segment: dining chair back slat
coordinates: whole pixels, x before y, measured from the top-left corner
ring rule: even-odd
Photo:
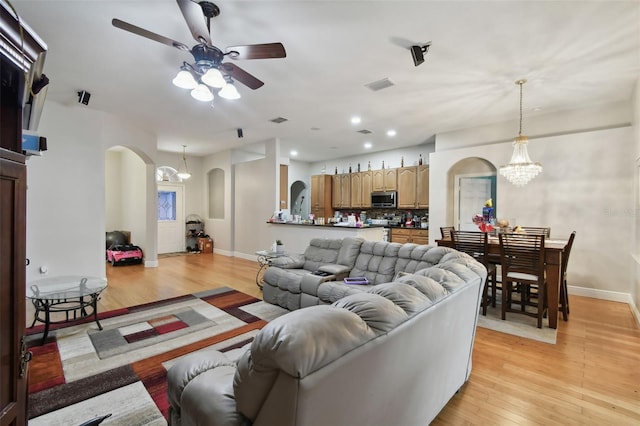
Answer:
[[[523,229],[526,234],[533,235],[544,235],[546,239],[547,238],[550,238],[550,231],[551,233],[550,227],[532,227],[522,226],[519,228]]]
[[[567,272],[568,262],[574,239],[575,239],[576,231],[573,231],[570,236],[564,250],[562,258],[561,267],[561,279],[559,297],[560,301],[560,305],[559,307],[563,315],[563,320],[566,321],[568,320],[569,308],[568,291],[567,278],[566,280]]]
[[[502,275],[502,320],[506,319],[506,312],[514,312],[537,317],[537,326],[541,329],[543,316],[546,309],[546,295],[545,261],[544,254],[545,236],[541,234],[525,234],[508,233],[499,235],[501,255]],[[526,307],[530,300],[531,291],[536,290],[537,312],[532,313],[526,312]],[[512,295],[515,291],[520,293],[520,309],[512,309]]]
[[[469,255],[484,265],[487,269],[487,278],[483,290],[483,299],[482,301],[483,315],[486,315],[487,308],[490,303],[495,307],[497,273],[496,269],[496,265],[488,261],[488,234],[484,232],[470,231],[463,231],[453,230],[451,236],[454,243],[454,248],[459,251]],[[489,287],[493,288],[491,294],[488,293]]]
[[[441,235],[442,239],[447,240],[453,240],[452,234],[455,230],[455,227],[451,226],[446,226],[448,227],[440,227]]]

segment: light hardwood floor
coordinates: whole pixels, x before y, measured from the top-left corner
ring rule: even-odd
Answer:
[[[568,322],[559,320],[557,344],[552,345],[478,328],[473,355],[473,369],[470,379],[448,404],[432,424],[437,425],[552,425],[640,425],[640,330],[627,304],[570,296],[571,315]],[[141,265],[113,267],[107,264],[108,287],[103,293],[99,305],[100,312],[154,301],[218,287],[228,286],[261,299],[261,292],[256,285],[257,262],[214,254],[190,254],[159,259],[159,268],[145,268]],[[31,325],[33,310],[28,305],[27,325]]]

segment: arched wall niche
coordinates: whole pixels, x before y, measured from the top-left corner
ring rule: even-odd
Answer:
[[[495,165],[486,159],[479,157],[468,157],[461,160],[452,165],[447,174],[447,186],[446,217],[446,222],[448,226],[456,224],[455,215],[457,208],[457,204],[459,200],[456,199],[456,176],[466,175],[469,176],[494,176],[498,173]]]
[[[209,197],[208,214],[208,219],[224,219],[225,215],[225,177],[224,170],[219,168],[214,168],[207,173],[207,184]]]
[[[308,190],[307,186],[303,181],[297,180],[291,184],[290,189],[291,211],[291,215],[298,215],[303,218],[308,217],[310,212],[310,202],[308,194]]]

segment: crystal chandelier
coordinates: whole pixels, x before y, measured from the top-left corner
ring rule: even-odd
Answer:
[[[528,138],[522,135],[522,119],[523,115],[522,108],[522,86],[528,80],[522,79],[515,82],[520,86],[520,115],[519,134],[514,140],[513,144],[514,150],[509,164],[500,167],[500,174],[513,184],[517,186],[524,186],[542,171],[542,165],[538,162],[532,162],[529,156],[527,148]]]

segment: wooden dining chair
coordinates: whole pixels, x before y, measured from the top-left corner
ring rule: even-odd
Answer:
[[[497,273],[496,265],[488,262],[488,234],[484,232],[470,231],[462,231],[452,230],[452,239],[456,250],[466,253],[484,265],[487,269],[487,279],[483,286],[482,307],[482,314],[486,315],[488,305],[491,303],[495,308],[496,302],[496,285]],[[491,294],[489,294],[489,287],[491,287]]]
[[[550,231],[551,233],[550,227],[532,227],[522,226],[519,228],[523,229],[526,234],[535,235],[544,235],[546,239],[550,238]]]
[[[560,304],[559,308],[563,315],[563,320],[566,321],[568,320],[569,309],[569,305],[567,283],[567,268],[570,254],[573,243],[576,233],[576,231],[573,231],[570,236],[564,250],[562,259],[561,268],[561,278],[559,300],[560,298]]]
[[[440,227],[441,234],[441,238],[444,240],[452,240],[452,234],[454,230],[455,232],[455,227],[451,226],[446,226],[448,227]]]
[[[541,328],[546,309],[546,284],[544,254],[544,245],[545,239],[544,235],[505,233],[507,234],[499,234],[499,238],[501,254],[502,284],[502,305],[501,309],[502,319],[505,320],[507,312],[523,314],[537,318],[537,327]],[[531,312],[526,309],[530,294],[533,289],[536,294],[536,312]],[[520,293],[519,308],[513,308],[513,293]]]

